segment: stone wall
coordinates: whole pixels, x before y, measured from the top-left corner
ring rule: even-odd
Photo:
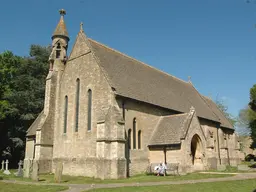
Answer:
[[[53,164],[57,161],[63,161],[64,163],[63,173],[71,175],[80,175],[93,177],[97,177],[97,165],[102,168],[100,172],[108,171],[112,168],[114,173],[113,163],[115,160],[111,156],[102,158],[97,156],[97,123],[105,119],[111,106],[115,105],[114,95],[107,81],[105,76],[98,65],[96,59],[90,50],[83,34],[79,33],[77,40],[67,63],[62,77],[59,97],[58,110],[59,117],[54,132]],[[76,115],[75,111],[76,101],[76,90],[77,86],[76,81],[79,77],[80,83],[80,88],[78,130],[76,133],[75,128],[75,121]],[[90,88],[92,92],[92,123],[91,130],[88,130],[88,91]],[[68,96],[67,127],[66,133],[63,132],[64,128],[64,102],[65,96]],[[110,123],[108,127],[112,129],[114,125]],[[104,145],[107,151],[108,144]],[[115,147],[111,144],[110,148]],[[115,154],[114,150],[111,151]]]
[[[35,142],[34,138],[27,138],[26,141],[25,157],[25,159],[33,159],[34,157],[34,146]]]
[[[165,115],[169,115],[174,114],[174,112],[160,108],[141,102],[129,99],[123,98],[118,98],[117,101],[120,108],[122,109],[123,103],[124,101],[124,105],[125,111],[122,113],[124,114],[126,135],[128,135],[128,130],[131,129],[131,149],[126,153],[126,157],[128,162],[128,167],[129,175],[133,175],[145,172],[150,162],[150,157],[148,146],[152,133],[157,125],[160,116]],[[133,120],[136,119],[136,147],[134,150],[133,143]],[[138,131],[141,131],[141,149],[138,149]],[[127,149],[128,151],[128,146]]]

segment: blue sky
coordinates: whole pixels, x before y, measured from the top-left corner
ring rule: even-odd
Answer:
[[[0,11],[0,53],[8,49],[21,56],[28,55],[30,44],[47,45],[51,43],[51,36],[59,20],[58,10],[64,8],[67,12],[65,19],[71,39],[69,49],[71,48],[79,29],[80,22],[84,22],[84,30],[87,36],[149,64],[166,72],[184,80],[191,76],[193,84],[203,95],[210,96],[214,99],[223,99],[229,108],[229,112],[235,115],[249,102],[249,90],[256,81],[255,75],[256,69],[256,3],[249,4],[244,0],[118,0],[23,0],[6,0],[1,2]]]

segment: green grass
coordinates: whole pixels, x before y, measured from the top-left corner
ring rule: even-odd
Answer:
[[[233,166],[226,166],[226,169],[222,171],[216,170],[217,169],[205,171],[208,172],[214,172],[229,173],[248,173],[248,171],[246,171],[238,170],[238,168]]]
[[[144,182],[148,182],[169,181],[188,180],[201,179],[210,178],[229,177],[234,175],[224,174],[226,175],[208,174],[192,173],[182,176],[168,176],[164,177],[162,176],[158,177],[153,175],[147,175],[143,174],[134,176],[126,179],[120,179],[114,180],[116,179],[110,179],[104,180],[86,177],[78,176],[73,176],[63,175],[62,178],[62,182],[60,183],[75,184],[83,184],[100,183],[104,184],[105,183],[125,183]],[[54,183],[54,175],[52,174],[43,174],[39,176],[39,181],[41,182],[50,183]],[[6,175],[0,174],[0,177],[2,177],[7,180],[32,181],[31,180],[27,178],[17,177],[13,174],[8,176]]]
[[[256,180],[254,179],[252,180],[231,181],[216,182],[210,183],[183,184],[181,185],[152,186],[140,187],[125,187],[121,188],[101,189],[97,189],[91,190],[88,192],[157,192],[155,191],[167,192],[171,191],[172,192],[253,192],[254,189],[256,189]]]
[[[47,186],[29,185],[22,185],[18,184],[6,183],[0,182],[0,192],[56,192],[66,190],[68,189],[68,187],[62,186]]]
[[[168,181],[187,180],[197,179],[210,178],[225,177],[232,176],[234,175],[224,175],[204,174],[196,173],[192,173],[182,176],[170,176],[162,177],[164,176],[158,177],[153,175],[149,175],[141,174],[143,175],[138,175],[125,179],[116,179],[118,180],[111,179],[113,180],[109,179],[104,180],[91,178],[85,177],[80,177],[66,176],[62,176],[62,182],[67,183],[75,183],[79,184],[92,183],[125,183],[144,182],[149,182]],[[53,182],[53,176],[49,175],[41,175],[39,178],[48,182]]]

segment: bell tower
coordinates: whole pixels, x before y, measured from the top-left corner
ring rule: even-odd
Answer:
[[[67,60],[67,53],[69,37],[68,34],[64,20],[64,15],[66,15],[66,11],[63,9],[62,8],[59,12],[61,16],[60,20],[52,36],[52,51],[49,58],[50,65],[50,69],[49,70],[51,71],[59,67],[63,68],[60,66],[54,66],[56,60],[61,62],[57,62],[61,64],[61,63],[65,65]]]
[[[68,34],[64,20],[64,16],[66,12],[63,8],[59,11],[61,16],[58,24],[52,36],[52,51],[49,57],[49,66],[50,64],[49,72],[46,79],[45,94],[44,107],[41,118],[38,123],[36,131],[35,148],[35,152],[34,159],[39,165],[39,173],[48,173],[52,171],[52,162],[54,143],[54,133],[58,125],[59,111],[59,102],[60,84],[67,60],[67,51],[69,38]]]

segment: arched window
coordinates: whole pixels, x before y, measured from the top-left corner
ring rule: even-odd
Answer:
[[[76,81],[76,102],[75,117],[75,132],[78,132],[79,116],[79,105],[80,89],[80,81],[79,77]]]
[[[131,149],[131,129],[129,129],[128,132],[128,149]]]
[[[91,129],[91,118],[92,104],[92,92],[90,88],[88,91],[88,120],[87,118],[88,122],[88,131],[92,130]]]
[[[138,133],[138,149],[141,149],[141,130],[139,130]]]
[[[66,133],[67,131],[67,117],[68,113],[67,115],[68,111],[68,96],[65,96],[64,107],[64,128],[63,132]]]
[[[133,133],[133,149],[136,149],[136,118],[134,118],[133,121],[133,131],[132,129]]]
[[[125,104],[123,100],[122,102],[122,110],[123,120],[125,120]]]
[[[56,49],[56,58],[60,58],[60,56],[61,48],[60,43],[58,43]]]

